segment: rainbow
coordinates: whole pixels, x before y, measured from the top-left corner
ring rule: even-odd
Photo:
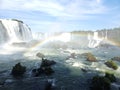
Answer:
[[[35,50],[36,48],[41,47],[46,44],[50,41],[52,41],[60,35],[55,35],[57,36],[51,36],[47,38],[46,38],[43,40],[36,43],[31,47],[27,49],[25,53],[27,53]],[[105,40],[105,41],[113,45],[118,46],[118,44],[114,41],[106,39]],[[75,34],[76,36],[81,35],[79,36],[84,36],[88,37],[88,34],[82,34],[78,33],[80,34]],[[64,37],[63,39],[65,39]],[[102,40],[102,37],[101,38]]]

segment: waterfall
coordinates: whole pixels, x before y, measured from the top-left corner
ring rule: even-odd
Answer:
[[[107,29],[106,31],[105,40],[107,40]]]
[[[31,31],[28,26],[21,21],[17,20],[7,19],[0,19],[0,45],[2,43],[13,42],[26,41],[30,41],[32,39],[32,35]]]
[[[98,32],[93,32],[93,36],[89,34],[88,33],[88,38],[89,42],[88,47],[93,48],[97,47],[98,45],[99,47],[100,42],[104,39],[99,38],[98,36]]]

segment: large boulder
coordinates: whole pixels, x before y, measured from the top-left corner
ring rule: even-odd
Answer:
[[[22,76],[26,71],[26,67],[21,65],[22,64],[18,63],[13,67],[11,74],[16,77],[18,76]]]
[[[82,55],[86,57],[87,61],[94,62],[98,61],[97,60],[95,56],[91,53],[83,53]]]
[[[42,57],[42,60],[41,67],[45,67],[50,66],[56,64],[56,62],[52,60],[43,59]]]
[[[48,75],[52,75],[50,74],[54,73],[54,70],[50,67],[55,64],[56,64],[56,62],[52,60],[43,59],[42,57],[42,61],[41,64],[39,68],[35,69],[32,70],[33,75],[37,77],[38,76],[42,74]]]

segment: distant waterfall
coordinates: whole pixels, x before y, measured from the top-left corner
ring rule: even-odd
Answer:
[[[107,29],[106,31],[105,40],[109,39],[107,37]]]
[[[98,32],[93,32],[93,35],[88,34],[88,41],[89,39],[88,47],[93,48],[98,47],[96,46],[100,46],[99,45],[102,40],[102,38],[101,40],[98,36]]]
[[[28,41],[32,39],[32,35],[31,31],[28,26],[21,21],[9,19],[0,19],[0,43],[4,43],[9,41],[10,42],[26,41]]]

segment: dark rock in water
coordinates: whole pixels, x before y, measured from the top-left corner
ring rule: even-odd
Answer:
[[[42,57],[42,61],[41,66],[42,67],[50,66],[56,64],[56,62],[52,60],[43,59]]]
[[[119,69],[118,68],[117,64],[111,60],[110,60],[106,62],[105,61],[105,65],[106,65],[110,68],[114,69],[115,70]]]
[[[3,86],[4,86],[5,82],[6,81],[0,81],[0,87]]]
[[[11,74],[16,77],[21,76],[26,72],[26,67],[21,65],[22,64],[18,63],[13,67]]]
[[[120,61],[120,57],[115,57],[111,58],[111,60],[113,60]]]
[[[39,53],[36,54],[36,56],[40,58],[44,58],[45,56],[45,55],[39,52]]]
[[[83,53],[82,55],[86,57],[87,59],[87,61],[94,62],[98,61],[97,60],[95,56],[91,53]]]
[[[42,58],[42,62],[40,68],[34,69],[32,71],[33,75],[37,77],[38,76],[42,74],[51,75],[53,72],[54,74],[54,71],[51,67],[51,65],[53,65],[57,62],[53,61],[52,61],[45,59]]]
[[[52,90],[52,84],[51,83],[47,83],[45,87],[45,90]]]
[[[86,68],[82,68],[80,69],[84,72],[85,72],[89,71],[85,69]]]
[[[40,68],[37,69],[33,69],[32,72],[33,76],[37,77],[43,73],[45,72]]]
[[[45,74],[48,75],[52,75],[50,74],[54,73],[53,69],[50,67],[46,67],[43,69]]]

